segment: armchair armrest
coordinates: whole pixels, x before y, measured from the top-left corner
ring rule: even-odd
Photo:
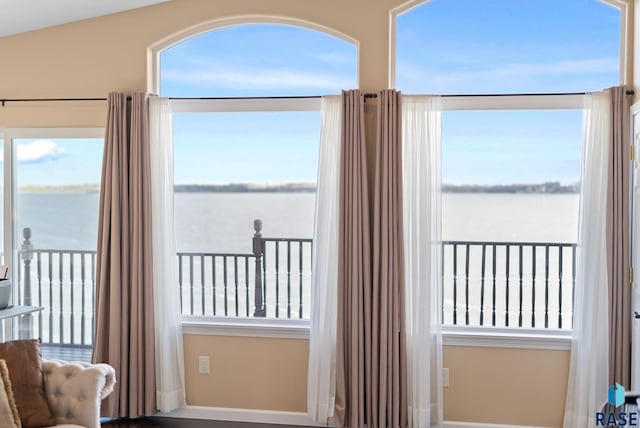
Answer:
[[[50,407],[57,424],[75,424],[84,426],[88,428],[100,428],[100,402],[111,393],[115,384],[115,370],[107,364],[94,364],[79,362],[66,362],[58,360],[43,361],[45,393]]]

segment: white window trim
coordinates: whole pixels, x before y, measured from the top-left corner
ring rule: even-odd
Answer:
[[[0,137],[7,139],[48,138],[63,139],[99,138],[103,138],[105,134],[105,129],[96,127],[88,127],[86,128],[0,128]]]
[[[517,328],[479,327],[455,326],[443,326],[442,330],[443,336],[443,344],[446,346],[469,346],[488,347],[534,349],[563,350],[570,350],[571,346],[572,330]]]
[[[570,350],[572,333],[568,330],[515,328],[442,326],[443,345],[448,346],[494,347],[505,348],[559,350]],[[202,335],[271,338],[298,339],[308,340],[310,336],[310,320],[259,318],[235,318],[194,316],[184,315],[182,320],[183,334],[190,335]]]
[[[236,112],[269,112],[320,111],[322,97],[286,97],[264,98],[227,98],[195,99],[171,99],[172,113],[213,113]],[[442,97],[442,106],[444,111],[497,110],[561,110],[582,109],[584,105],[584,95],[578,94],[554,94],[552,95],[508,95],[486,96],[468,96]],[[415,96],[412,94],[403,94],[408,97]]]
[[[196,99],[170,99],[172,113],[220,113],[243,112],[312,112],[321,110],[321,97],[280,97],[276,98],[230,98]]]
[[[300,339],[309,339],[310,324],[310,320],[241,317],[229,317],[199,316],[183,315],[182,320],[183,333],[197,335],[237,336],[256,337]]]
[[[584,108],[584,95],[578,94],[555,94],[551,95],[507,95],[485,96],[442,96],[442,107],[444,111],[498,110],[576,110]]]

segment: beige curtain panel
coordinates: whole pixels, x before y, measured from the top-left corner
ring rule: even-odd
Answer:
[[[103,404],[103,417],[137,417],[156,414],[154,319],[154,302],[152,290],[150,176],[148,98],[146,94],[137,93],[130,96],[122,93],[110,93],[108,100],[108,116],[105,139],[99,211],[99,222],[96,279],[96,328],[92,362],[107,362],[116,369],[118,382],[113,393]]]
[[[630,106],[625,86],[609,88],[611,104],[611,134],[609,140],[609,176],[607,196],[607,249],[609,308],[609,338],[610,342],[609,367],[609,384],[619,383],[627,387],[631,387],[631,285],[629,281],[630,256],[629,251],[630,240],[629,205],[629,182],[630,144],[629,140],[630,128]]]
[[[340,427],[362,427],[365,423],[365,318],[370,325],[371,312],[365,307],[365,292],[370,299],[371,272],[368,186],[364,112],[364,100],[359,90],[342,91],[342,108],[343,112],[340,175],[339,191],[340,195],[338,253],[336,375],[335,424]]]
[[[364,99],[359,90],[342,92],[343,112],[340,194],[337,337],[336,358],[336,394],[335,421],[337,426],[356,428],[367,426],[372,428],[403,427],[407,426],[406,377],[406,353],[404,313],[404,278],[402,202],[401,94],[393,90],[382,91],[375,101],[377,109],[375,142],[368,145],[365,136]],[[369,204],[367,156],[367,146],[374,148],[373,205]]]
[[[407,423],[407,399],[405,317],[403,221],[402,180],[402,135],[401,94],[393,90],[384,90],[378,96],[377,128],[375,146],[375,169],[372,241],[372,273],[372,302],[365,302],[371,313],[371,325],[365,338],[371,342],[366,348],[370,356],[367,360],[367,383],[370,387],[367,404],[369,427],[405,427]]]

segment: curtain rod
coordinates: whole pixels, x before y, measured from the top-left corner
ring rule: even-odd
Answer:
[[[322,97],[321,95],[316,95],[312,96],[277,96],[255,97],[167,97],[172,100],[239,100],[262,99],[318,99]],[[46,102],[91,101],[106,101],[109,99],[105,97],[90,97],[88,98],[10,98],[0,99],[0,105],[4,107],[6,102]],[[126,100],[130,101],[132,97],[128,96]]]
[[[14,98],[10,99],[8,98],[6,99],[0,99],[0,104],[3,108],[6,102],[56,102],[77,101],[106,101],[108,98],[19,98],[21,99]]]
[[[439,95],[444,98],[467,97],[502,97],[525,96],[583,96],[588,94],[590,92],[566,92],[562,93],[515,93],[493,94],[451,94]],[[627,90],[625,95],[631,96],[635,94],[634,90]]]
[[[256,97],[168,97],[172,100],[239,100],[262,99],[317,99],[323,97],[319,95],[311,96],[278,96]],[[559,96],[582,95],[586,95],[586,92],[576,92],[574,93],[529,93],[507,94],[451,94],[439,95],[444,98],[469,97],[503,97],[526,96]],[[107,101],[107,97],[95,97],[91,98],[10,98],[0,99],[0,104],[3,108],[7,102],[51,102],[96,101]],[[364,100],[378,98],[376,93],[363,93]],[[626,94],[630,96],[636,93],[632,90],[627,90]],[[131,97],[127,97],[127,100],[131,100]]]
[[[93,98],[18,98],[4,99],[0,99],[0,106],[5,107],[5,102],[57,102],[80,101],[107,101],[107,97],[95,97]],[[127,101],[131,101],[131,96],[127,96]]]

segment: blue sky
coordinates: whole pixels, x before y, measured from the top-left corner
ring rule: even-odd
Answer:
[[[572,184],[579,181],[581,165],[582,125],[582,112],[577,110],[521,111],[481,111],[469,112],[465,111],[443,112],[443,182],[451,184],[492,184],[537,183],[552,181],[558,181],[564,184]]]
[[[456,94],[594,91],[619,83],[619,11],[596,0],[433,0],[398,17],[396,87],[406,93]],[[357,55],[356,47],[338,38],[310,30],[279,25],[254,24],[227,28],[192,38],[164,52],[161,58],[161,96],[259,96],[336,94],[342,89],[356,87]],[[320,123],[320,113],[177,114],[174,119],[176,183],[215,183],[242,182],[274,183],[315,181]],[[555,181],[570,183],[580,180],[581,111],[526,112],[493,112],[446,112],[443,117],[443,173],[445,182],[486,184]],[[101,143],[52,139],[53,144],[22,140],[17,151],[32,155],[19,163],[18,179],[25,184],[67,184],[99,182]]]
[[[620,14],[618,10],[597,0],[434,0],[400,16],[398,22],[397,48],[398,54],[397,88],[409,93],[459,94],[494,93],[564,92],[599,90],[618,83]]]
[[[271,113],[258,113],[178,114],[174,115],[174,134],[176,138],[174,148],[175,179],[177,184],[200,183],[234,183],[247,182],[273,184],[292,182],[315,182],[319,133],[321,116],[319,112],[289,112]]]
[[[17,148],[16,154],[18,165],[16,172],[16,183],[17,187],[26,186],[48,186],[82,184],[96,184],[100,183],[103,152],[103,139],[90,139],[20,139],[16,140]]]
[[[356,47],[342,40],[316,31],[281,25],[256,24],[231,27],[194,37],[164,52],[161,58],[161,95],[166,96],[260,96],[293,95],[315,95],[334,94],[345,88],[355,88],[357,80]]]

